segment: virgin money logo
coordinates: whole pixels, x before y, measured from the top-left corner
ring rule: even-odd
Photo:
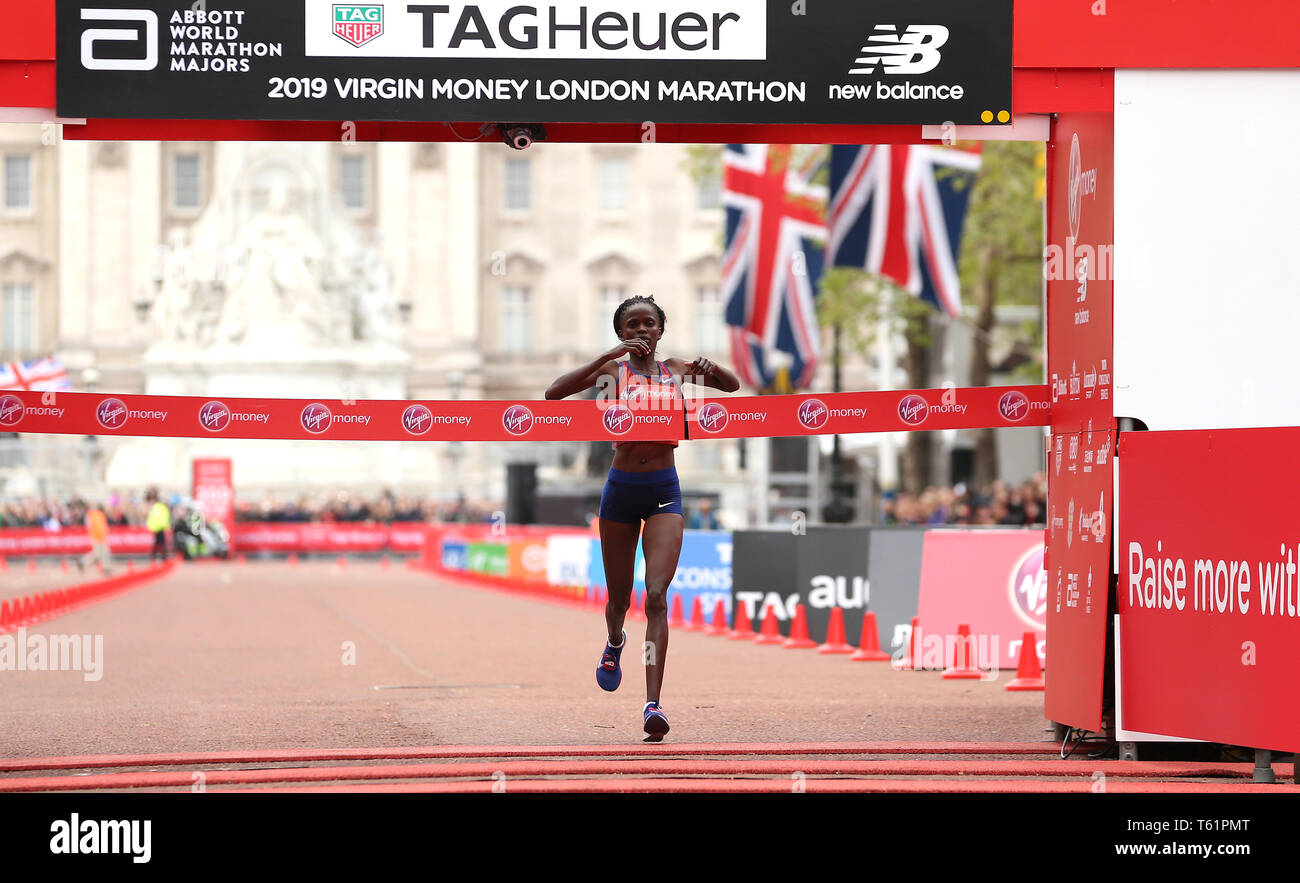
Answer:
[[[0,398],[0,426],[13,426],[18,424],[23,418],[25,411],[25,406],[22,400],[12,395],[5,395]]]
[[[827,424],[829,416],[829,409],[821,400],[813,398],[805,400],[801,403],[798,409],[798,420],[806,428],[810,430],[818,430]]]
[[[1016,563],[1011,573],[1009,586],[1012,606],[1020,620],[1036,629],[1045,631],[1045,617],[1047,606],[1047,574],[1044,568],[1045,545],[1040,543],[1023,555]]]
[[[106,398],[99,403],[96,410],[96,417],[101,426],[108,429],[119,429],[127,422],[128,410],[126,406],[119,398]]]
[[[221,432],[229,425],[231,418],[231,413],[229,409],[223,402],[217,401],[207,402],[199,411],[199,422],[204,429],[210,432]]]
[[[1020,421],[1029,413],[1029,400],[1021,391],[1012,390],[1002,395],[998,404],[999,413],[1005,419],[1011,421]]]
[[[305,430],[313,434],[322,434],[330,427],[333,415],[329,408],[319,403],[312,403],[305,407],[301,413],[300,418],[301,424]]]
[[[507,408],[503,415],[503,426],[508,433],[517,436],[524,436],[531,430],[534,420],[533,414],[527,407],[520,405],[515,405]]]
[[[711,401],[700,408],[697,415],[697,422],[701,429],[711,433],[716,433],[724,430],[729,421],[729,413],[723,405]]]
[[[913,426],[921,425],[928,417],[928,403],[921,396],[914,394],[906,395],[898,404],[898,413],[901,420],[906,424]]]
[[[606,409],[602,417],[605,428],[611,433],[617,435],[623,435],[630,431],[634,423],[633,413],[626,407],[616,405]]]
[[[408,407],[402,415],[402,426],[409,433],[417,436],[426,434],[432,426],[432,413],[426,406],[415,404]]]

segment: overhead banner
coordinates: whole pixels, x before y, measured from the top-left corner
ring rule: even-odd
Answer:
[[[60,0],[57,7],[57,111],[63,117],[191,119],[713,123],[996,124],[1010,122],[1012,67],[1012,0],[857,0],[853,3],[794,3],[784,0],[564,0],[532,5],[509,0],[429,4],[303,0],[259,0],[257,4],[137,0]]]
[[[1125,433],[1120,443],[1118,601],[1124,724],[1130,730],[1273,750],[1300,751],[1300,707],[1290,699],[1300,678],[1300,597],[1297,562],[1300,557],[1300,526],[1288,494],[1262,490],[1292,487],[1300,478],[1295,452],[1300,440],[1300,427]]]
[[[662,408],[656,399],[616,401],[448,401],[252,399],[14,391],[0,394],[0,432],[206,438],[451,441],[657,441],[683,439],[688,421],[690,438],[783,436],[888,431],[1046,425],[1049,418],[1046,386],[1031,386],[689,399],[684,410]]]

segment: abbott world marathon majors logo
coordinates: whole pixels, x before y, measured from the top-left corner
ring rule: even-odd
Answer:
[[[1021,621],[1037,630],[1045,631],[1045,617],[1047,606],[1047,573],[1044,568],[1045,554],[1045,545],[1040,543],[1019,558],[1011,571],[1009,585],[1011,606]]]

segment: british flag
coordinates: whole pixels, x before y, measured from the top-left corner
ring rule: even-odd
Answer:
[[[32,361],[20,362],[0,363],[0,389],[14,389],[34,391],[49,391],[66,390],[71,388],[67,372],[59,359],[51,357]]]
[[[828,216],[827,258],[831,265],[857,267],[892,278],[899,286],[953,316],[961,313],[961,296],[957,265],[963,223],[972,187],[973,176],[981,161],[977,153],[922,145],[867,145],[831,147],[831,195]]]
[[[725,319],[731,331],[733,361],[743,382],[753,387],[771,387],[777,373],[769,366],[771,350],[786,352],[793,361],[788,372],[795,389],[810,385],[820,357],[820,334],[813,303],[824,263],[825,211],[826,187],[812,184],[816,169],[815,162],[796,163],[790,145],[728,145],[724,155],[723,205],[726,211],[726,239],[722,271],[722,292],[726,302]]]

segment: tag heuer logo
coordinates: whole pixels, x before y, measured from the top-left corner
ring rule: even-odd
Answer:
[[[355,47],[359,47],[383,34],[383,5],[333,5],[334,34]]]

